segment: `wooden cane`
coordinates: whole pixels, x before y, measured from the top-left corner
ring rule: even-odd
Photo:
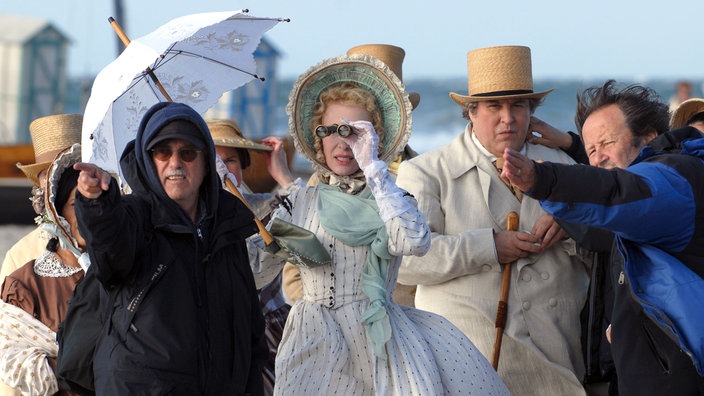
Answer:
[[[507,263],[502,265],[502,280],[500,293],[500,297],[498,303],[496,319],[495,323],[496,333],[492,357],[492,367],[496,370],[498,369],[498,365],[500,353],[503,334],[506,323],[508,311],[508,295],[510,286],[511,274],[511,267],[512,263]],[[506,225],[506,231],[518,231],[519,218],[518,215],[514,210],[508,214]]]

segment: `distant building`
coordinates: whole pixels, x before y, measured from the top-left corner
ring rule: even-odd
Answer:
[[[22,144],[31,143],[28,127],[31,121],[42,116],[65,112],[63,106],[67,82],[66,75],[67,53],[69,39],[48,21],[0,13],[0,91],[0,145]]]
[[[219,101],[206,112],[205,116],[209,118],[232,118],[237,120],[247,138],[260,139],[273,134],[275,125],[274,124],[277,108],[278,95],[277,70],[280,53],[267,39],[263,38],[254,53],[257,69],[256,73],[260,77],[265,77],[265,82],[256,79],[237,89],[223,94]]]

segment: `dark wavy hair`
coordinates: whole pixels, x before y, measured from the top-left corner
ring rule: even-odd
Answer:
[[[581,136],[583,126],[587,118],[594,112],[606,106],[613,104],[617,105],[624,115],[626,123],[635,138],[633,144],[641,144],[640,139],[654,131],[659,135],[669,130],[670,113],[668,106],[654,90],[644,86],[633,84],[621,89],[617,88],[615,80],[611,79],[605,82],[603,86],[588,88],[581,93],[577,95],[577,105],[575,119],[576,127]]]

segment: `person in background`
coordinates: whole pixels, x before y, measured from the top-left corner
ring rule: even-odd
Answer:
[[[239,200],[223,190],[216,168],[215,148],[206,123],[196,111],[183,103],[163,102],[151,107],[143,117],[134,140],[127,144],[119,164],[132,193],[122,197],[116,181],[105,171],[90,163],[80,163],[73,166],[80,171],[76,207],[81,234],[85,238],[97,278],[115,302],[107,314],[111,326],[105,326],[96,347],[93,369],[96,394],[139,394],[148,389],[150,394],[263,394],[262,368],[267,358],[264,323],[251,269],[245,240],[257,231],[252,214]]]
[[[688,81],[682,80],[676,83],[675,89],[675,93],[670,99],[669,108],[672,113],[681,103],[682,103],[693,96],[692,93],[692,84]]]
[[[691,98],[681,103],[672,113],[670,121],[670,129],[678,129],[687,126],[692,126],[704,132],[704,99],[700,98]]]
[[[33,184],[32,191],[32,205],[39,220],[44,214],[44,196],[46,176],[46,170],[59,152],[81,141],[82,115],[78,114],[57,114],[35,119],[29,126],[35,157],[35,163],[29,164],[17,164],[17,166]],[[8,275],[29,261],[34,259],[44,252],[47,243],[50,238],[48,234],[42,231],[42,227],[37,227],[18,241],[7,251],[0,269],[0,283]]]
[[[602,86],[586,89],[578,99],[576,120],[592,166],[568,166],[532,160],[508,147],[503,154],[506,164],[502,173],[521,190],[541,201],[541,206],[561,220],[608,230],[614,233],[616,242],[611,254],[610,275],[614,290],[614,305],[608,331],[617,374],[619,395],[704,395],[704,316],[697,302],[704,299],[704,202],[704,134],[691,126],[667,132],[669,114],[667,106],[652,89],[636,85],[619,89],[611,79]]]
[[[78,172],[71,167],[81,159],[80,144],[75,144],[58,155],[45,172],[44,211],[39,227],[52,237],[43,252],[7,276],[2,284],[0,308],[0,368],[0,380],[16,392],[0,392],[5,395],[14,394],[37,395],[68,394],[59,391],[55,372],[57,351],[56,335],[59,325],[65,317],[69,300],[77,283],[82,279],[90,263],[87,255],[85,242],[78,229],[74,203]]]
[[[299,179],[295,181],[289,169],[285,151],[283,149],[283,141],[276,137],[266,137],[261,143],[256,143],[244,137],[238,123],[232,119],[205,119],[214,142],[216,152],[227,168],[227,172],[218,171],[222,179],[228,174],[234,177],[233,182],[259,219],[264,219],[268,217],[273,209],[296,188],[296,183],[303,184]],[[263,371],[264,387],[266,395],[272,395],[275,383],[275,357],[290,308],[283,295],[281,288],[281,275],[259,290],[259,298],[265,322],[265,334],[269,350],[269,357]],[[243,179],[243,171],[251,165],[251,152],[265,155],[267,160],[267,168],[270,174],[279,185],[274,193],[253,193],[245,183]]]
[[[388,66],[391,71],[403,82],[402,66],[405,55],[405,51],[401,48],[396,46],[385,44],[365,44],[350,48],[345,54],[352,55],[358,54],[371,56],[381,61]],[[292,302],[302,297],[303,292],[300,280],[300,272],[295,264],[287,263],[284,268],[283,273],[283,287],[287,296]],[[407,285],[397,284],[392,297],[397,303],[408,306],[413,306],[414,302],[415,286]],[[389,171],[394,178],[397,174],[399,164],[403,161],[417,156],[417,153],[407,144],[402,151],[389,165]],[[408,94],[412,109],[415,110],[418,106],[420,102],[420,94],[416,92],[410,92]],[[308,185],[314,185],[318,182],[315,172],[309,181]]]
[[[585,395],[581,381],[585,372],[580,341],[580,312],[586,301],[589,276],[585,263],[588,257],[579,253],[573,240],[567,239],[564,230],[541,208],[536,200],[524,196],[500,176],[501,163],[495,162],[507,146],[520,151],[532,158],[570,164],[575,162],[559,149],[525,143],[530,128],[531,116],[550,91],[534,92],[530,48],[518,46],[478,48],[468,53],[468,96],[451,93],[451,98],[462,107],[462,115],[469,120],[465,131],[448,144],[401,163],[397,180],[399,185],[415,196],[432,232],[431,248],[426,256],[405,256],[399,275],[399,282],[418,285],[415,300],[416,307],[444,316],[463,331],[489,359],[494,348],[495,328],[503,264],[512,266],[507,318],[497,371],[512,393],[518,395]],[[505,227],[507,216],[512,210],[519,214],[519,231],[507,231]]]
[[[260,219],[265,219],[281,201],[283,197],[287,196],[294,187],[295,180],[288,166],[283,140],[277,137],[269,137],[262,139],[261,143],[257,143],[244,137],[239,125],[234,119],[205,119],[214,142],[217,155],[219,156],[227,167],[227,171],[235,178],[234,184],[246,198],[255,215]],[[275,191],[270,193],[253,193],[244,180],[244,172],[252,163],[251,156],[253,152],[257,155],[265,155],[267,160],[267,170],[278,185]]]
[[[396,186],[387,166],[405,146],[410,134],[411,106],[400,80],[379,59],[366,55],[344,55],[322,61],[300,76],[294,85],[287,108],[290,130],[299,153],[312,163],[318,177],[318,184],[296,190],[288,197],[289,205],[279,207],[271,217],[310,230],[332,258],[330,264],[300,267],[303,296],[292,305],[276,360],[276,395],[343,394],[347,395],[396,394],[401,395],[508,394],[507,389],[486,360],[460,331],[438,315],[399,305],[389,298],[396,284],[397,271],[402,255],[423,255],[429,246],[429,230],[412,197]],[[286,259],[261,251],[259,265],[263,269],[282,267]]]

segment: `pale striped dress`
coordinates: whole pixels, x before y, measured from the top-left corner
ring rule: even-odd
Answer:
[[[501,395],[510,393],[488,362],[467,337],[447,320],[435,314],[391,303],[387,306],[392,332],[391,340],[386,344],[387,359],[376,358],[368,344],[365,327],[361,319],[370,302],[361,289],[362,274],[366,261],[368,246],[352,247],[345,245],[327,233],[320,225],[316,208],[317,188],[307,187],[290,194],[291,211],[281,207],[273,215],[312,231],[330,252],[333,264],[301,270],[304,297],[295,303],[290,312],[276,359],[276,395],[288,395]],[[402,255],[423,255],[429,247],[430,232],[412,197],[408,197],[412,209],[386,223],[389,240],[389,251],[393,255],[385,284],[390,296],[393,291]],[[281,268],[282,263],[274,256],[263,254],[259,258],[260,274]]]

